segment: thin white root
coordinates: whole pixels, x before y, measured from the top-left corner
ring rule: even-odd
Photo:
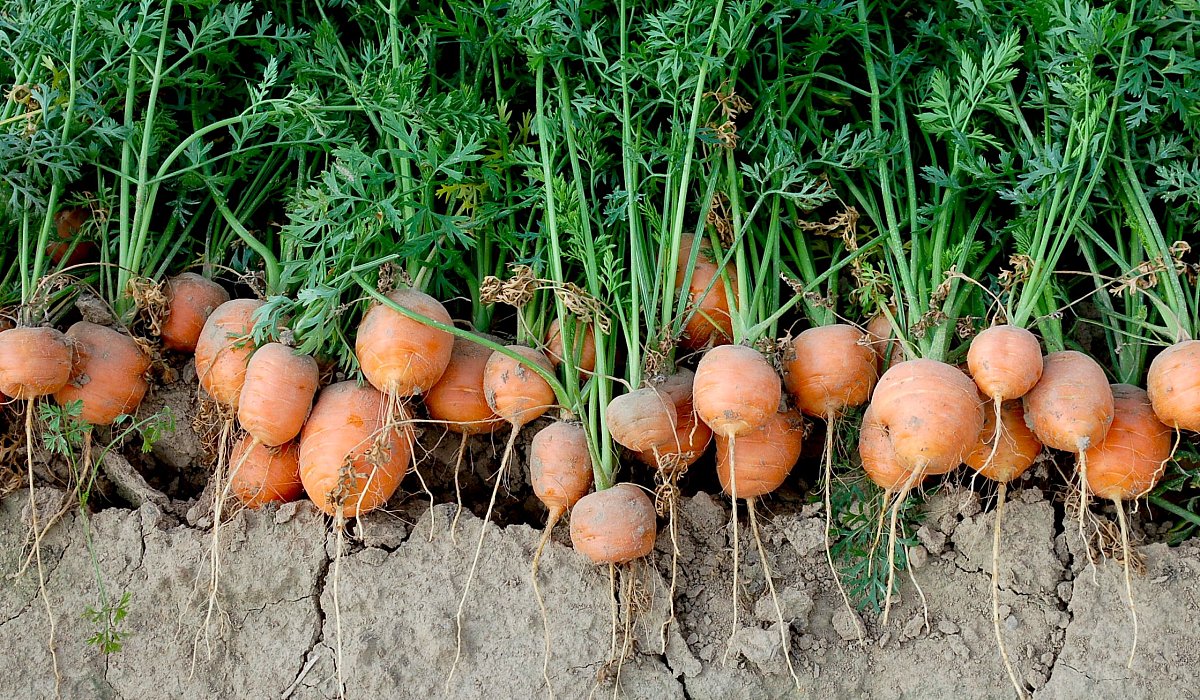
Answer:
[[[1000,654],[1008,676],[1021,700],[1028,697],[1026,690],[1018,678],[1006,649],[1001,630],[999,615],[999,586],[1000,554],[1003,512],[1006,500],[1007,483],[999,482],[998,487],[997,504],[993,532],[992,573],[991,579],[992,621]]]
[[[832,510],[832,501],[831,497],[832,483],[833,438],[835,431],[835,417],[832,413],[826,417],[826,429],[823,474],[823,491],[825,511],[825,524],[824,541],[826,558],[831,574],[841,596],[850,619],[854,621],[859,643],[864,644],[864,631],[842,582],[841,578],[833,559],[831,550]]]
[[[463,463],[468,441],[468,435],[464,433],[461,437],[460,445],[457,454],[454,470],[454,481],[456,504],[456,509],[454,517],[451,524],[451,538],[453,543],[457,546],[456,528],[463,509],[460,479],[460,474]]]
[[[660,633],[661,653],[665,655],[668,641],[667,634],[670,627],[675,621],[676,617],[674,599],[677,587],[677,581],[679,550],[676,519],[676,498],[675,491],[672,487],[669,491],[668,502],[668,529],[672,546],[672,556],[671,573],[668,597],[668,603],[669,609],[667,618],[660,627]],[[673,474],[670,479],[676,478]]]
[[[893,588],[894,588],[895,558],[897,530],[897,522],[900,509],[907,498],[920,472],[914,469],[910,474],[901,491],[897,494],[891,510],[890,519],[890,529],[888,549],[888,565],[887,588],[885,595],[885,604],[882,622],[886,627],[889,619]]]
[[[924,631],[928,634],[931,630],[927,600],[911,566],[907,566],[906,571],[921,601],[923,614],[924,626]]]
[[[32,546],[38,575],[39,594],[43,601],[48,619],[48,649],[51,655],[52,667],[55,678],[55,696],[61,697],[61,676],[56,649],[56,623],[46,587],[46,580],[40,545],[43,532],[39,526],[35,493],[33,431],[34,399],[29,399],[26,404],[25,430],[31,525],[34,537]]]
[[[730,466],[731,518],[733,533],[732,600],[732,625],[730,635],[723,658],[723,664],[727,664],[730,652],[738,632],[739,620],[739,607],[738,603],[739,585],[739,570],[740,538],[738,518],[737,493],[737,481],[734,469],[736,461],[734,452],[735,448],[736,438],[731,438],[730,443],[730,455],[729,462]]]
[[[617,668],[614,679],[613,688],[613,700],[617,700],[619,696],[620,680],[624,660],[629,653],[629,649],[632,639],[631,631],[633,614],[632,609],[632,602],[633,576],[626,570],[622,570],[622,605],[625,621],[621,652],[617,659]]]
[[[209,631],[213,616],[217,612],[220,574],[220,536],[225,499],[229,491],[232,477],[227,478],[225,474],[226,462],[229,455],[231,437],[234,425],[234,418],[228,418],[223,421],[218,444],[218,456],[213,479],[212,538],[209,555],[209,588],[205,616],[193,639],[191,666],[191,674],[195,673],[198,645],[203,634],[210,659],[212,655],[212,645]],[[243,463],[252,450],[247,450]]]
[[[1130,562],[1131,554],[1129,542],[1127,521],[1122,503],[1114,498],[1114,506],[1116,507],[1122,540],[1124,572],[1124,577],[1127,595],[1133,627],[1133,638],[1126,669],[1132,669],[1139,637],[1139,628],[1138,617],[1133,595],[1130,571]]]
[[[780,631],[781,643],[786,664],[796,689],[798,693],[802,693],[802,686],[791,660],[787,630],[790,624],[785,622],[777,593],[773,581],[770,567],[767,558],[766,552],[761,540],[757,524],[755,499],[751,497],[748,501],[748,508],[752,533],[759,555],[768,587],[770,592],[777,616]]]
[[[554,693],[548,671],[551,654],[551,633],[548,618],[548,614],[540,589],[538,577],[541,556],[555,526],[563,513],[563,509],[559,506],[550,511],[546,524],[531,563],[531,576],[533,589],[539,608],[543,624],[544,642],[543,677],[547,688],[548,698],[554,698]]]
[[[335,519],[336,535],[336,544],[333,571],[332,594],[334,608],[336,659],[336,670],[338,689],[338,697],[344,700],[346,687],[343,674],[343,641],[340,613],[339,585],[340,577],[340,562],[342,557],[345,532],[345,517],[343,511],[343,506],[339,503],[337,515]]]
[[[889,510],[889,505],[894,494],[889,491],[884,491],[881,498],[880,510],[875,529],[875,533],[870,550],[871,556],[868,557],[868,563],[867,575],[870,579],[873,573],[874,554],[878,549],[883,534],[885,517]]]
[[[505,473],[521,426],[514,424],[502,458],[493,489],[485,515],[481,525],[480,533],[468,576],[456,613],[456,654],[445,683],[445,689],[448,691],[462,653],[462,628],[463,614],[470,589],[475,575],[487,532],[487,527],[494,509],[500,487],[504,480]]]

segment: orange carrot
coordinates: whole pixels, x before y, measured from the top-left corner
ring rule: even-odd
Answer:
[[[804,429],[800,415],[794,411],[775,413],[762,425],[753,431],[736,437],[736,454],[731,448],[731,440],[720,435],[716,436],[717,454],[717,472],[721,486],[726,493],[741,498],[749,499],[765,495],[773,491],[783,483],[798,460],[801,452]]]
[[[867,343],[866,335],[855,327],[841,324],[806,329],[791,341],[788,355],[784,362],[784,383],[799,409],[806,414],[827,420],[840,415],[848,408],[861,405],[867,401],[877,379],[877,357]]]
[[[424,395],[423,400],[431,418],[444,424],[448,430],[465,435],[489,433],[504,425],[504,421],[492,410],[485,397],[484,386],[485,369],[493,351],[484,345],[455,336],[450,362],[439,381]]]
[[[63,263],[64,267],[79,265],[93,259],[97,249],[94,243],[84,240],[78,241],[73,249],[71,247],[80,230],[90,217],[89,209],[80,207],[73,207],[60,210],[54,216],[56,239],[47,245],[46,254],[55,265]]]
[[[590,324],[580,320],[575,320],[573,339],[575,348],[571,355],[575,366],[586,372],[594,371],[596,363],[596,349],[594,331]],[[556,318],[551,323],[547,331],[546,344],[546,354],[556,369],[563,361],[563,343],[560,320]]]
[[[165,349],[180,352],[195,352],[198,339],[209,316],[218,308],[230,300],[228,292],[219,284],[195,273],[185,272],[167,280],[165,287],[168,304],[166,316],[161,320],[160,337]]]
[[[687,291],[692,301],[694,311],[686,321],[680,341],[680,346],[688,350],[697,350],[707,347],[727,344],[732,341],[732,322],[724,280],[721,276],[721,268],[714,262],[715,254],[707,241],[702,241]],[[685,234],[682,238],[675,279],[676,291],[681,294],[688,260],[693,242],[693,236]],[[736,296],[738,288],[738,282],[734,266],[730,264],[724,267]]]
[[[667,450],[675,445],[678,422],[678,410],[671,398],[653,388],[642,388],[613,398],[606,409],[606,422],[612,438],[619,444],[635,452]]]
[[[1020,401],[1005,401],[1002,405],[999,438],[997,442],[997,425],[995,415],[991,412],[985,412],[985,422],[975,446],[964,460],[966,464],[988,479],[1002,483],[1008,483],[1019,477],[1032,466],[1042,451],[1042,444],[1026,424],[1024,410]]]
[[[385,396],[370,386],[359,386],[355,381],[343,381],[323,388],[301,433],[299,452],[300,475],[305,491],[316,506],[328,514],[355,517],[382,506],[396,490],[408,470],[412,452],[412,435],[409,429],[400,430],[395,423],[384,423]]]
[[[55,393],[63,388],[70,379],[72,366],[72,352],[66,336],[55,329],[47,327],[17,327],[0,332],[0,390],[7,396],[20,400],[28,400]]]
[[[69,328],[66,335],[73,348],[72,378],[54,396],[60,406],[77,400],[82,402],[81,420],[92,425],[110,425],[119,415],[135,413],[149,387],[144,374],[150,369],[150,358],[133,339],[112,329],[85,321],[79,321]]]
[[[1158,354],[1151,363],[1147,377],[1147,390],[1155,412],[1162,422],[1178,430],[1200,432],[1200,340],[1187,340],[1169,347]]]
[[[781,380],[767,360],[754,349],[744,346],[719,346],[707,352],[701,360],[696,371],[693,390],[694,407],[698,417],[708,425],[716,435],[729,438],[747,434],[766,423],[778,411],[782,393]]]
[[[1052,448],[1071,452],[1080,453],[1101,442],[1106,434],[1113,419],[1114,399],[1103,369],[1093,359],[1075,351],[1049,353],[1043,360],[1043,371],[1041,379],[1024,397],[1025,420],[1042,443]]]
[[[1103,499],[1121,501],[1136,499],[1146,494],[1157,484],[1163,473],[1172,451],[1172,430],[1160,421],[1153,409],[1146,390],[1124,384],[1112,384],[1111,389],[1114,399],[1114,412],[1111,426],[1104,438],[1087,449],[1087,465],[1086,484],[1093,494]]]
[[[656,537],[656,513],[650,498],[637,486],[627,483],[620,483],[608,489],[591,493],[580,499],[572,510],[571,525],[571,537],[574,549],[596,564],[620,564],[646,556],[653,550]]]
[[[1021,398],[1037,384],[1043,373],[1043,359],[1037,338],[1027,329],[1009,325],[997,325],[984,330],[974,338],[968,351],[967,360],[970,373],[985,396],[998,402]]]
[[[514,432],[546,412],[556,402],[553,390],[543,377],[510,357],[498,352],[493,352],[485,365],[484,380],[484,392],[486,401],[495,413],[514,426]],[[508,349],[551,371],[552,365],[543,354],[532,348],[511,344]]]
[[[453,347],[453,338],[451,334],[416,321],[383,304],[376,304],[365,314],[358,328],[355,349],[363,374],[372,385],[388,396],[401,397],[423,394],[436,384],[450,363]],[[446,325],[453,324],[450,315],[439,301],[421,291],[403,288],[390,292],[388,298],[401,307]]]
[[[250,436],[246,436],[237,443],[232,453],[231,462],[237,466],[230,479],[230,488],[245,507],[255,509],[271,503],[286,503],[299,499],[304,493],[299,471],[299,443],[289,442],[277,447],[267,447]]]
[[[200,385],[212,398],[225,407],[236,409],[246,374],[246,368],[254,349],[250,333],[254,323],[251,315],[264,305],[262,301],[251,299],[234,299],[216,308],[205,322],[196,344],[195,358],[196,370]]]
[[[319,382],[318,365],[311,356],[298,354],[288,346],[273,342],[264,345],[256,350],[249,360],[238,404],[238,419],[244,429],[255,439],[269,447],[278,446],[293,439],[299,434],[310,411]]]

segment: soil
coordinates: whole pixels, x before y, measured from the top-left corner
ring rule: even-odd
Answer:
[[[156,453],[164,473],[144,475],[171,500],[142,499],[138,508],[108,507],[83,518],[61,490],[48,487],[33,491],[40,522],[68,508],[40,542],[46,601],[39,592],[37,565],[21,568],[29,549],[30,491],[21,488],[0,501],[0,645],[0,677],[13,698],[54,698],[57,692],[63,698],[290,698],[304,700],[344,697],[771,698],[1003,698],[1016,696],[996,650],[990,597],[992,506],[966,487],[948,486],[926,499],[925,518],[886,626],[875,612],[848,614],[827,568],[821,510],[788,493],[756,504],[759,535],[777,589],[795,680],[782,651],[778,618],[744,504],[740,504],[738,624],[733,628],[733,546],[729,500],[700,491],[679,498],[675,522],[678,565],[665,521],[653,557],[616,571],[590,565],[570,549],[566,525],[558,527],[541,563],[540,587],[547,613],[551,655],[543,677],[543,623],[528,571],[544,513],[527,495],[524,461],[513,463],[464,610],[459,661],[455,616],[479,535],[494,465],[495,436],[471,440],[459,486],[470,508],[460,512],[451,501],[458,437],[444,438],[422,456],[419,467],[438,504],[432,507],[412,475],[390,506],[356,521],[342,539],[308,502],[234,514],[221,528],[215,613],[207,619],[213,535],[200,496],[184,487],[200,473],[197,443],[186,437]],[[1091,565],[1080,553],[1073,523],[1037,487],[1014,491],[1005,510],[999,617],[1012,663],[1036,698],[1193,698],[1200,676],[1200,542],[1137,547],[1145,572],[1132,574],[1140,637],[1131,668],[1126,668],[1134,630],[1125,596],[1124,569],[1114,560]],[[90,614],[128,593],[118,650],[106,655],[88,640],[105,628]],[[186,408],[187,395],[166,388],[155,400]],[[676,574],[674,624],[669,624],[672,571]],[[47,603],[56,624],[52,660]]]

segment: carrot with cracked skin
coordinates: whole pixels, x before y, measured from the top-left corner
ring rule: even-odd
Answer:
[[[299,469],[299,443],[294,441],[275,447],[266,446],[247,435],[236,444],[232,452],[231,462],[239,467],[230,476],[230,489],[244,507],[256,509],[271,503],[287,503],[299,499],[304,492]]]
[[[165,349],[178,352],[194,353],[202,330],[209,316],[219,307],[230,300],[228,292],[219,284],[196,273],[184,272],[167,280],[164,287],[167,298],[167,311],[160,323],[160,338]]]
[[[319,393],[300,436],[299,467],[304,490],[316,506],[327,514],[347,518],[355,517],[383,506],[396,490],[409,468],[413,449],[411,429],[397,427],[403,423],[385,420],[385,396],[371,386],[359,386],[356,381],[344,381],[327,386]]]
[[[151,365],[151,359],[132,338],[110,328],[85,321],[79,321],[68,329],[66,336],[73,349],[71,378],[54,396],[60,406],[75,401],[82,401],[81,420],[92,425],[109,425],[121,415],[133,415],[150,387],[145,376]]]
[[[390,397],[405,397],[424,394],[439,381],[450,362],[453,350],[453,336],[448,332],[434,328],[409,317],[382,303],[371,306],[358,326],[355,344],[355,352],[364,376],[377,389]],[[392,302],[415,313],[446,325],[452,325],[452,320],[442,303],[417,289],[399,288],[386,295]]]
[[[249,361],[238,404],[238,418],[241,425],[252,437],[268,447],[280,446],[298,436],[310,412],[319,382],[319,371],[316,361],[309,355],[299,354],[292,348],[280,343],[275,342],[266,344],[254,351]]]
[[[252,316],[265,303],[255,299],[235,299],[218,306],[206,320],[198,337],[195,350],[195,366],[201,388],[222,406],[236,410],[245,378],[247,366],[254,349],[251,333],[254,322]]]

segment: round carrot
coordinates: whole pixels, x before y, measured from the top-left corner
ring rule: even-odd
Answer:
[[[679,419],[677,407],[670,397],[652,388],[643,388],[612,398],[605,411],[607,427],[614,441],[630,450],[637,452],[669,449],[674,446]]]
[[[902,345],[897,341],[895,330],[885,313],[880,312],[873,316],[867,323],[865,330],[869,345],[877,358],[877,366],[882,367],[898,364],[906,360],[905,354]],[[896,313],[896,306],[888,306],[893,318]]]
[[[571,355],[575,366],[586,372],[594,371],[596,363],[596,348],[594,332],[592,325],[580,320],[575,320],[573,337],[575,350]],[[546,344],[546,354],[556,369],[563,361],[563,343],[560,320],[556,318],[551,323],[547,331]]]
[[[251,332],[254,323],[251,315],[264,305],[262,301],[251,299],[235,299],[218,306],[205,322],[196,344],[195,359],[196,370],[200,385],[214,400],[227,407],[236,409],[245,377],[247,365],[254,349]]]
[[[553,390],[543,377],[523,364],[502,353],[492,352],[485,366],[484,379],[484,393],[486,401],[495,413],[518,429],[545,413],[556,402]],[[547,369],[553,370],[549,360],[541,353],[531,348],[518,345],[509,345],[508,349]]]
[[[237,444],[232,452],[231,461],[236,467],[230,478],[230,489],[245,507],[255,509],[271,503],[286,503],[299,499],[304,493],[299,471],[299,445],[295,442],[289,442],[276,447],[267,447],[250,436],[245,436]]]
[[[861,405],[867,401],[877,379],[877,357],[867,343],[865,333],[844,323],[807,329],[793,339],[783,366],[785,386],[794,399],[798,408],[806,414],[826,419],[840,415],[848,408]]]
[[[1040,346],[1036,337],[1027,329],[1009,325],[995,325],[981,332],[973,339],[968,351],[967,360],[970,373],[983,394],[994,401],[1004,401],[1021,398],[1037,384],[1043,373],[1043,360]]]
[[[490,433],[506,423],[492,410],[485,397],[484,386],[485,369],[493,351],[478,343],[455,336],[450,361],[440,380],[424,394],[423,400],[431,418],[444,424],[449,431],[465,435]]]
[[[558,421],[543,428],[534,436],[529,449],[529,463],[531,484],[535,494],[549,511],[547,530],[582,497],[586,495],[592,484],[593,470],[584,429],[578,424],[562,421]]]
[[[1024,397],[1025,418],[1030,428],[1043,444],[1052,448],[1077,453],[1082,452],[1102,441],[1113,419],[1114,399],[1103,369],[1092,358],[1075,351],[1063,351],[1049,354],[1044,358],[1042,378]]]
[[[894,365],[880,379],[873,396],[871,408],[873,415],[887,432],[887,438],[901,464],[910,472],[918,472],[921,476],[946,473],[960,465],[973,448],[983,425],[983,412],[979,402],[976,386],[964,373],[951,365],[928,359],[917,359]]]
[[[110,425],[119,415],[135,413],[149,387],[145,375],[151,366],[150,358],[133,339],[112,329],[85,321],[79,321],[69,328],[66,335],[73,348],[72,377],[55,395],[55,399],[61,406],[77,400],[82,402],[81,420],[92,425]]]
[[[747,434],[765,423],[778,412],[782,391],[780,378],[767,360],[757,350],[744,346],[720,346],[708,351],[700,361],[696,371],[693,389],[693,400],[696,413],[718,436],[729,438]]]
[[[364,316],[358,328],[355,349],[363,374],[372,385],[387,395],[401,397],[423,394],[436,384],[450,363],[453,347],[453,338],[451,334],[416,321],[382,303],[372,307]],[[403,288],[390,292],[388,298],[403,308],[446,325],[453,324],[450,315],[439,301],[421,291]]]
[[[678,416],[678,423],[673,439],[664,447],[657,450],[647,450],[636,453],[637,459],[648,466],[660,468],[666,465],[681,470],[691,466],[701,458],[713,438],[712,430],[696,417],[689,401],[684,407],[677,406]]]
[[[620,564],[646,556],[653,550],[656,536],[656,515],[654,506],[649,497],[637,486],[627,483],[621,483],[607,489],[590,493],[579,500],[572,510],[570,531],[574,549],[596,564]]]
[[[677,407],[691,406],[693,399],[695,373],[689,369],[680,366],[673,374],[665,376],[660,382],[654,385],[655,389],[668,396]]]
[[[266,446],[278,446],[293,439],[299,434],[310,411],[319,382],[319,372],[316,361],[310,356],[297,353],[288,346],[275,342],[266,344],[254,351],[248,363],[238,406],[238,419],[243,428],[254,438]]]
[[[1089,490],[1099,498],[1122,501],[1139,498],[1155,486],[1163,473],[1172,451],[1172,430],[1156,416],[1146,391],[1126,384],[1112,384],[1111,389],[1114,399],[1114,412],[1111,426],[1104,438],[1087,450],[1087,467],[1086,480]]]
[[[94,243],[84,240],[76,242],[74,248],[71,247],[80,230],[90,217],[89,209],[81,207],[72,207],[59,210],[54,216],[56,239],[47,245],[46,254],[55,265],[62,263],[66,268],[84,263],[92,259],[96,252],[96,247]]]
[[[213,311],[230,300],[228,292],[219,284],[198,274],[185,272],[167,280],[165,287],[168,304],[166,316],[161,321],[160,337],[165,349],[180,352],[195,352],[198,340],[205,323]]]
[[[72,352],[66,336],[57,330],[49,327],[17,327],[0,332],[0,391],[13,399],[26,400],[54,393],[62,389],[70,379],[72,366]]]
[[[687,291],[692,303],[689,316],[682,330],[680,345],[687,350],[698,350],[706,347],[727,344],[732,341],[732,323],[724,279],[721,275],[721,269],[714,261],[715,255],[708,241],[702,241]],[[675,279],[676,291],[682,295],[687,263],[694,237],[685,234],[682,238]],[[735,295],[739,287],[734,266],[730,264],[724,267]]]
[[[1163,423],[1176,429],[1200,432],[1200,340],[1188,340],[1169,347],[1158,354],[1150,364],[1147,379],[1148,396],[1158,417]]]
[[[964,462],[983,476],[994,481],[1007,483],[1019,477],[1033,465],[1042,451],[1042,444],[1026,424],[1022,402],[1013,400],[1002,403],[999,438],[997,443],[997,425],[994,413],[985,411],[985,423],[974,448]]]
[[[900,461],[891,443],[884,425],[880,422],[870,405],[863,416],[859,437],[859,456],[865,472],[872,481],[887,493],[897,492],[911,479],[912,471]]]
[[[343,381],[326,387],[320,392],[301,434],[299,452],[300,473],[305,492],[318,508],[331,515],[336,515],[340,505],[344,518],[354,517],[382,506],[396,490],[408,470],[412,452],[412,431],[384,423],[385,397],[373,387],[359,385],[353,381]]]
[[[799,458],[801,452],[804,429],[802,417],[795,410],[773,414],[763,425],[748,433],[736,437],[736,454],[732,449],[731,440],[720,435],[716,436],[717,454],[717,472],[722,489],[728,494],[747,499],[758,497],[772,492],[784,482]]]

